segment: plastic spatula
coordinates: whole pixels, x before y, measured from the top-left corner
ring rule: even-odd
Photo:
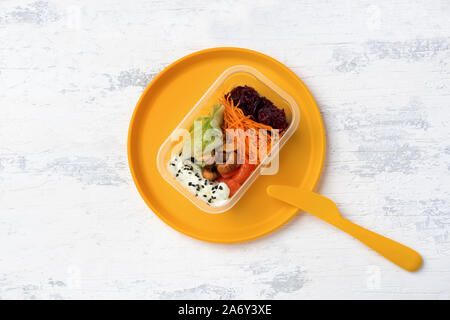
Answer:
[[[351,235],[389,260],[404,269],[410,271],[416,271],[422,266],[422,258],[417,252],[399,243],[355,224],[341,216],[335,203],[329,199],[314,192],[304,190],[294,187],[278,185],[272,185],[267,188],[267,192],[270,196],[287,203],[311,214],[325,221]]]

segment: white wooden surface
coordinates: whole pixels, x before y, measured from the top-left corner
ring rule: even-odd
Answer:
[[[214,1],[55,1],[18,1],[0,0],[0,298],[49,299],[94,298],[208,298],[217,299],[260,298],[303,299],[310,298],[439,299],[450,298],[450,136],[449,132],[450,46],[450,5],[448,1]],[[151,213],[138,194],[129,173],[126,155],[126,138],[129,121],[136,102],[148,82],[172,61],[194,51],[214,46],[241,46],[264,52],[285,63],[304,80],[319,104],[327,131],[328,153],[319,191],[337,202],[344,215],[353,221],[413,247],[423,255],[425,264],[419,272],[412,274],[399,269],[352,238],[309,215],[301,214],[280,230],[262,239],[237,245],[219,245],[193,240],[171,229]]]

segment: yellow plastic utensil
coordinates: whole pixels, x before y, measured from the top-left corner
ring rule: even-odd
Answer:
[[[416,271],[422,266],[422,258],[417,252],[399,243],[355,224],[341,216],[335,203],[329,199],[316,193],[294,187],[278,185],[270,185],[267,189],[267,193],[271,196],[277,199],[285,202],[302,210],[310,213],[351,235],[389,260],[404,269],[410,271]]]

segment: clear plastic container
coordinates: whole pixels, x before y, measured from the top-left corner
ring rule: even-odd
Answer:
[[[300,120],[300,111],[294,99],[278,86],[265,76],[255,69],[249,66],[243,65],[236,65],[225,70],[210,87],[180,123],[163,143],[160,148],[157,155],[157,164],[158,170],[164,179],[181,193],[196,206],[205,212],[210,213],[221,213],[230,209],[237,203],[247,190],[259,176],[263,168],[268,164],[277,156],[280,149],[296,130]],[[254,88],[258,93],[273,102],[276,107],[284,109],[289,126],[279,140],[277,145],[272,147],[271,152],[261,162],[258,166],[241,186],[237,192],[222,206],[216,207],[211,206],[196,197],[180,184],[170,172],[168,168],[168,164],[174,154],[177,154],[181,149],[179,133],[179,129],[188,129],[198,117],[209,113],[214,103],[218,102],[220,97],[235,87],[246,85]]]

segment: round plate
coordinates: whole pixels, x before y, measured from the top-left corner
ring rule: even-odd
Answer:
[[[301,187],[308,190],[313,190],[319,179],[323,164],[325,152],[325,134],[320,112],[311,94],[301,80],[288,68],[274,59],[261,53],[242,48],[212,48],[193,53],[171,64],[152,80],[141,96],[134,111],[130,124],[128,136],[128,157],[131,173],[138,190],[147,204],[162,220],[175,229],[187,235],[201,240],[224,243],[231,243],[245,241],[262,236],[278,228],[294,216],[299,210],[268,196],[265,188],[271,184],[282,184]],[[197,101],[223,71],[234,65],[248,65],[254,67],[291,95],[296,100],[301,112],[300,122],[297,130],[280,152],[280,169],[276,175],[259,177],[236,205],[227,212],[219,214],[209,214],[200,210],[161,177],[156,166],[156,158],[159,147]]]

